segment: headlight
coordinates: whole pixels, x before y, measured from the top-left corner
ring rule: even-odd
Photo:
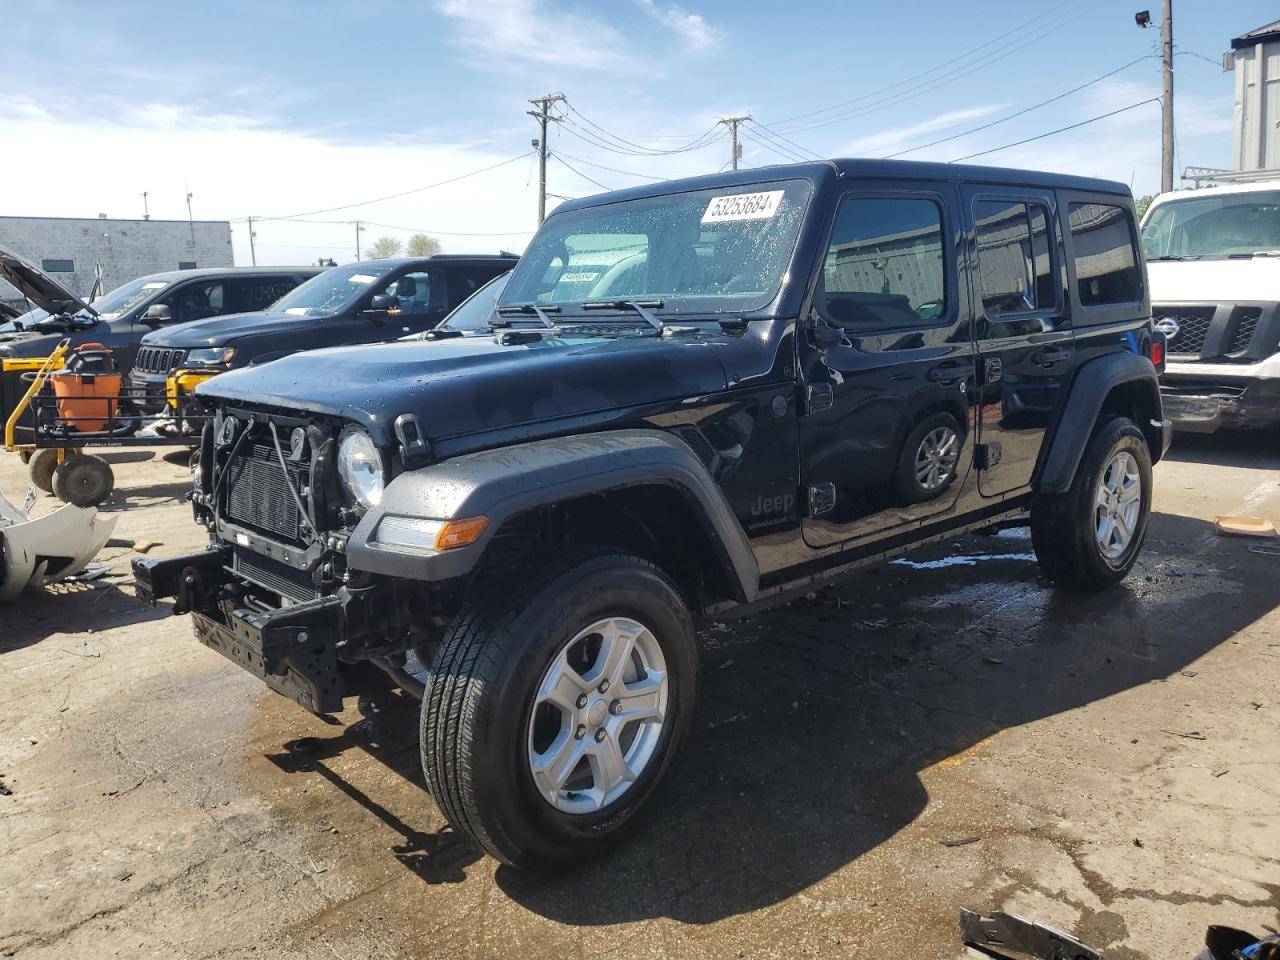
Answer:
[[[188,353],[185,363],[192,365],[212,365],[229,362],[235,354],[235,349],[231,347],[222,347],[218,348],[194,349]]]
[[[381,455],[368,434],[358,428],[347,427],[340,437],[338,455],[338,473],[348,492],[361,508],[366,509],[381,502],[384,487],[383,464]]]

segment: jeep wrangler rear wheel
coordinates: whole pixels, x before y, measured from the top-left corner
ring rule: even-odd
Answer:
[[[1069,490],[1061,495],[1041,495],[1033,504],[1031,512],[1033,546],[1043,572],[1061,586],[1084,591],[1096,591],[1123,580],[1136,561],[1145,538],[1151,503],[1151,460],[1145,437],[1133,420],[1117,417],[1100,422],[1085,452]]]
[[[630,554],[592,553],[553,566],[522,591],[511,591],[509,581],[483,592],[457,616],[430,669],[421,716],[421,751],[428,787],[448,820],[495,857],[514,866],[534,868],[572,864],[615,844],[658,783],[689,727],[695,694],[697,654],[691,617],[679,590],[656,566]]]

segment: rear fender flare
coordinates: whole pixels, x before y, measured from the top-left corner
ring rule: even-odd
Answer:
[[[1128,384],[1136,384],[1140,409],[1138,426],[1147,438],[1153,463],[1159,460],[1163,452],[1161,424],[1163,414],[1156,371],[1148,358],[1125,352],[1110,354],[1087,361],[1076,374],[1049,438],[1036,488],[1039,492],[1053,494],[1064,493],[1070,488],[1088,443],[1109,396],[1118,388]]]

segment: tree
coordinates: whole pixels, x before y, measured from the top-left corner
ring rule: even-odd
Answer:
[[[378,238],[369,248],[367,256],[371,259],[381,259],[397,257],[402,253],[402,241],[387,235]]]
[[[1139,221],[1143,218],[1154,199],[1154,195],[1145,195],[1136,199],[1136,210]]]
[[[439,253],[441,249],[441,243],[435,238],[422,233],[417,233],[410,238],[407,245],[407,255],[413,257],[428,257]]]

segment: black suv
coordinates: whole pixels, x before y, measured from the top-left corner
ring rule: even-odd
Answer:
[[[211,380],[198,390],[217,410],[202,439],[194,512],[212,535],[207,552],[133,564],[143,598],[176,597],[175,612],[192,612],[197,637],[314,712],[338,711],[368,661],[422,700],[420,750],[429,790],[451,822],[503,862],[538,866],[570,862],[611,844],[655,789],[689,727],[697,684],[697,622],[789,597],[920,544],[1029,515],[1035,550],[1046,575],[1068,589],[1097,590],[1122,580],[1146,537],[1154,464],[1169,443],[1152,355],[1153,333],[1130,191],[1119,183],[1021,171],[905,162],[839,160],[675,181],[566,203],[544,222],[509,279],[483,332],[440,330],[423,341],[310,353]]]
[[[163,407],[166,376],[178,366],[223,371],[274,360],[298,351],[330,346],[388,341],[435,326],[476,289],[494,277],[511,269],[517,258],[507,254],[466,256],[438,255],[427,258],[363,261],[330,269],[261,311],[174,326],[144,337],[131,380],[139,395],[156,398],[151,407]]]
[[[15,253],[0,246],[0,277],[12,283],[37,308],[13,320],[0,324],[0,357],[41,357],[49,355],[62,339],[70,339],[73,346],[97,341],[112,349],[118,367],[129,370],[145,335],[165,325],[264,308],[306,280],[322,272],[320,267],[207,268],[166,272],[139,277],[86,304],[51,277]]]

